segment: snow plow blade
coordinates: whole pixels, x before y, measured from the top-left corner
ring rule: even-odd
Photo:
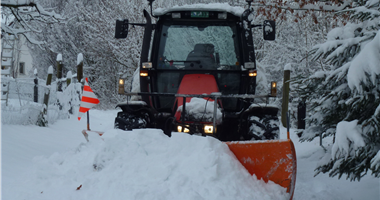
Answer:
[[[289,200],[293,198],[296,176],[296,154],[293,142],[289,140],[277,140],[255,141],[233,142],[227,142],[227,144],[236,157],[252,176],[254,173],[258,179],[262,179],[266,182],[271,181],[283,187],[287,188],[287,193],[289,193]]]

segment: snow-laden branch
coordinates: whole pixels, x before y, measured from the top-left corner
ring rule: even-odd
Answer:
[[[355,120],[350,122],[344,121],[342,121],[337,124],[336,137],[336,141],[333,146],[332,149],[332,157],[333,159],[337,159],[341,157],[345,157],[347,159],[349,155],[353,153],[357,148],[365,146],[365,143],[362,135],[360,131],[360,128],[358,128],[358,120]]]
[[[2,0],[1,2],[1,6],[8,7],[13,7],[15,8],[29,6],[33,6],[35,5],[35,1],[33,0]]]
[[[380,70],[379,66],[380,60],[379,56],[380,54],[380,30],[374,39],[364,46],[361,52],[355,57],[351,63],[351,67],[348,71],[347,78],[348,84],[351,90],[357,89],[360,92],[364,92],[362,87],[363,83],[367,86],[369,80],[373,85],[376,85],[376,80],[380,74]]]
[[[16,37],[19,35],[24,35],[29,42],[40,46],[45,43],[42,41],[38,41],[30,36],[30,32],[39,33],[42,31],[34,27],[31,23],[32,21],[45,24],[56,23],[65,19],[61,16],[53,11],[50,12],[45,10],[39,3],[34,0],[2,0],[1,3],[2,12],[4,13],[4,9],[7,9],[8,13],[14,17],[12,22],[1,22],[1,28],[4,33],[12,34]],[[19,9],[21,8],[27,8],[25,9]]]
[[[293,11],[291,10],[315,11],[334,12],[343,10],[351,6],[351,2],[350,1],[346,1],[339,5],[331,5],[316,3],[309,4],[303,5],[299,3],[290,3],[282,5],[280,5],[276,3],[258,3],[252,4],[252,6],[261,7],[266,7]]]

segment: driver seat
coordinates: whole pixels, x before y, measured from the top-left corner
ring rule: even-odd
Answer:
[[[194,46],[194,50],[189,53],[186,60],[185,65],[185,69],[201,69],[205,70],[215,69],[216,67],[216,63],[214,55],[214,45],[212,44],[197,44]]]

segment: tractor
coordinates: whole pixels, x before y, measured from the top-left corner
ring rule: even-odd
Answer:
[[[152,5],[155,0],[148,0],[152,12],[142,11],[147,23],[133,23],[128,20],[116,20],[115,38],[127,38],[129,26],[143,26],[144,30],[138,75],[132,81],[139,81],[138,91],[126,92],[123,85],[124,81],[120,79],[119,93],[133,97],[124,102],[117,105],[122,111],[118,113],[115,119],[115,128],[126,130],[146,128],[161,128],[166,135],[171,136],[172,132],[179,132],[214,137],[227,143],[232,151],[248,171],[267,181],[271,180],[287,188],[291,200],[294,191],[296,168],[296,160],[294,146],[290,139],[286,140],[279,140],[279,132],[278,107],[268,104],[270,98],[276,98],[277,86],[276,82],[271,82],[270,91],[256,91],[256,79],[258,72],[256,66],[255,51],[253,43],[253,28],[262,29],[264,40],[275,40],[275,21],[266,20],[261,24],[253,24],[253,10],[251,6],[252,0],[248,0],[248,9],[230,6],[226,4],[197,4],[157,9],[153,12]],[[252,163],[244,164],[242,159],[252,158]],[[265,160],[263,165],[255,163],[255,159]],[[156,19],[153,24],[152,17]]]

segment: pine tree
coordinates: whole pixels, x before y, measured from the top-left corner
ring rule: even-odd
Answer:
[[[310,115],[307,119],[309,126],[305,131],[301,139],[310,141],[319,136],[326,137],[334,137],[334,143],[325,147],[326,153],[316,170],[317,174],[328,172],[330,176],[337,176],[347,175],[347,179],[354,180],[360,180],[370,169],[375,177],[380,177],[380,127],[380,83],[379,79],[380,71],[380,19],[380,0],[354,0],[352,7],[339,12],[338,14],[348,13],[350,18],[347,23],[328,32],[326,43],[315,45],[311,51],[314,60],[320,59],[327,64],[324,69],[307,78],[300,81],[304,84],[302,95],[308,99]]]

